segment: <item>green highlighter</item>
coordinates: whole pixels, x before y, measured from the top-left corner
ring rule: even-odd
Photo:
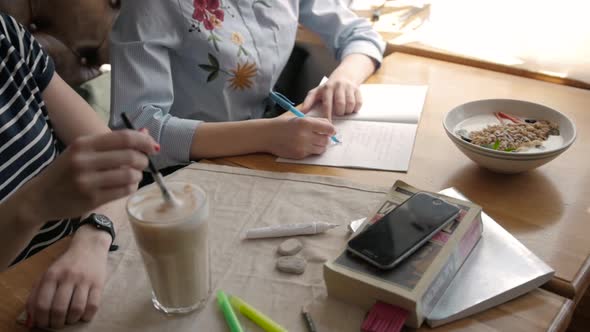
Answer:
[[[272,320],[268,317],[257,310],[239,298],[234,296],[230,296],[229,300],[232,306],[263,329],[266,332],[288,332],[287,330]]]
[[[217,298],[219,306],[222,312],[229,327],[231,332],[244,332],[237,317],[234,311],[231,306],[227,296],[222,290],[218,290],[217,294]]]

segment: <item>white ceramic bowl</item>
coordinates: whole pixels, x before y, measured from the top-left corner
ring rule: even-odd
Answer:
[[[458,148],[468,157],[481,166],[496,172],[505,173],[518,173],[538,167],[550,161],[566,150],[574,141],[576,137],[576,127],[568,117],[557,111],[545,106],[526,101],[506,99],[488,99],[469,102],[454,108],[445,115],[443,125],[447,134]],[[457,134],[458,130],[465,129],[469,131],[482,129],[489,125],[499,123],[494,115],[495,112],[502,112],[526,119],[547,120],[558,124],[560,135],[551,137],[543,147],[523,152],[508,152],[489,149],[465,141]]]

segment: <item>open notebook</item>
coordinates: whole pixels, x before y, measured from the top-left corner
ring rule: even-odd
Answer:
[[[427,86],[415,85],[371,84],[363,84],[360,88],[363,99],[363,105],[358,113],[332,119],[337,131],[337,137],[343,143],[330,145],[324,154],[316,156],[311,156],[301,160],[278,158],[278,162],[357,168],[396,171],[408,171],[416,133],[427,91]],[[312,110],[307,116],[320,116],[317,112]]]

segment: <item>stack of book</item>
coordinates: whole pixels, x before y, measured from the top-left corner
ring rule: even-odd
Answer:
[[[438,301],[469,254],[480,238],[482,232],[481,207],[472,203],[448,197],[442,197],[447,201],[460,207],[462,211],[457,218],[411,255],[394,268],[389,270],[382,270],[348,253],[346,249],[335,259],[324,264],[324,277],[329,296],[358,305],[368,310],[377,301],[388,303],[408,311],[406,326],[419,327],[425,319],[427,313],[431,312]],[[398,180],[391,189],[383,202],[370,215],[365,224],[375,223],[382,217],[420,190]]]
[[[554,274],[554,270],[530,251],[507,231],[486,214],[482,212],[483,231],[482,237],[431,312],[427,314],[426,321],[429,326],[434,327],[448,323],[488,309],[513,299],[539,287],[550,280]],[[462,194],[453,188],[449,188],[440,192],[444,195],[461,199],[467,200]]]
[[[444,199],[461,207],[462,212],[455,222],[448,226],[417,251],[392,270],[379,270],[344,251],[324,266],[324,276],[329,296],[370,309],[378,300],[408,311],[406,326],[419,327],[425,320],[432,328],[484,310],[512,299],[538,287],[550,279],[555,272],[482,211],[480,207],[468,201],[456,189],[450,188],[440,193]],[[363,226],[373,223],[419,190],[398,180],[394,185],[382,203],[370,214]]]

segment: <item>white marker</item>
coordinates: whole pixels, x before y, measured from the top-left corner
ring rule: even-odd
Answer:
[[[251,229],[246,232],[245,237],[247,239],[269,238],[276,237],[281,237],[301,235],[310,235],[322,233],[328,230],[339,226],[338,224],[334,224],[322,222],[312,222],[314,223],[295,224],[281,225],[264,227]]]

